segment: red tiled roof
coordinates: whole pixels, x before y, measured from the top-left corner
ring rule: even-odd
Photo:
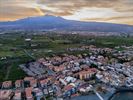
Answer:
[[[81,71],[75,74],[85,74],[94,73],[98,70],[94,68],[88,68],[88,69]]]
[[[27,88],[25,89],[26,97],[28,98],[32,98],[32,87]]]
[[[70,90],[75,86],[72,85],[68,85],[64,87],[65,92],[66,91]]]
[[[40,80],[40,84],[47,84],[49,80],[47,79],[43,79],[45,80]]]
[[[34,77],[25,77],[24,79],[25,81],[29,81],[34,79]]]
[[[16,80],[15,84],[21,84],[22,80]]]
[[[12,86],[12,81],[6,81],[4,82],[3,82],[2,86],[4,87],[8,87]]]
[[[37,79],[32,79],[34,80],[30,80],[30,84],[31,86],[35,84],[37,84]]]

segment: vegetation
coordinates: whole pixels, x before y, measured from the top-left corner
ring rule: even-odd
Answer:
[[[6,34],[0,35],[0,81],[9,80],[14,80],[22,78],[26,76],[26,74],[17,66],[20,64],[25,63],[28,61],[32,60],[34,56],[34,58],[38,58],[48,56],[56,55],[65,53],[72,54],[76,55],[84,53],[88,53],[88,51],[79,51],[69,52],[68,53],[67,48],[73,48],[80,47],[84,45],[95,45],[98,47],[109,47],[114,48],[115,46],[126,45],[131,45],[133,44],[133,40],[132,37],[126,37],[128,38],[122,37],[98,37],[75,35],[62,34],[64,35],[56,34],[49,33],[51,34],[39,35],[35,35],[17,34]],[[32,40],[30,41],[25,41],[26,38],[30,38]]]

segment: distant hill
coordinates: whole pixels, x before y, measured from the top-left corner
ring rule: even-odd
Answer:
[[[0,30],[56,30],[60,31],[58,30],[73,31],[81,31],[98,32],[120,32],[129,33],[133,33],[133,25],[114,24],[112,23],[95,22],[86,22],[70,20],[63,19],[62,17],[59,17],[47,15],[46,16],[42,16],[30,17],[14,21],[2,22],[0,22]]]

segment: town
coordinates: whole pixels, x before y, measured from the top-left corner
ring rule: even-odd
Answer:
[[[133,100],[133,0],[0,0],[0,100]]]
[[[0,86],[1,87],[0,92],[0,100],[7,100],[11,99],[16,100],[45,100],[50,99],[54,100],[68,99],[72,98],[76,96],[84,95],[88,95],[94,92],[94,91],[102,93],[111,92],[113,92],[119,87],[133,88],[133,46],[116,46],[115,49],[109,48],[103,48],[97,47],[93,45],[88,45],[90,46],[83,46],[79,48],[69,48],[66,50],[78,51],[87,50],[88,54],[85,53],[76,55],[72,55],[66,54],[58,55],[51,57],[40,58],[35,60],[36,61],[30,61],[26,63],[18,65],[28,76],[27,76],[22,79],[17,80],[14,82],[9,80],[7,81],[2,82]],[[123,48],[123,50],[117,50],[121,48]]]

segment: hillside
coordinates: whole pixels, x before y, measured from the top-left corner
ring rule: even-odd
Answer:
[[[59,17],[47,15],[46,16],[42,16],[30,17],[14,21],[2,22],[0,22],[0,30],[58,30],[75,31],[81,31],[98,32],[120,32],[133,33],[133,26],[129,25],[117,24],[110,23],[96,22],[86,22],[70,20],[63,19],[62,17]]]

